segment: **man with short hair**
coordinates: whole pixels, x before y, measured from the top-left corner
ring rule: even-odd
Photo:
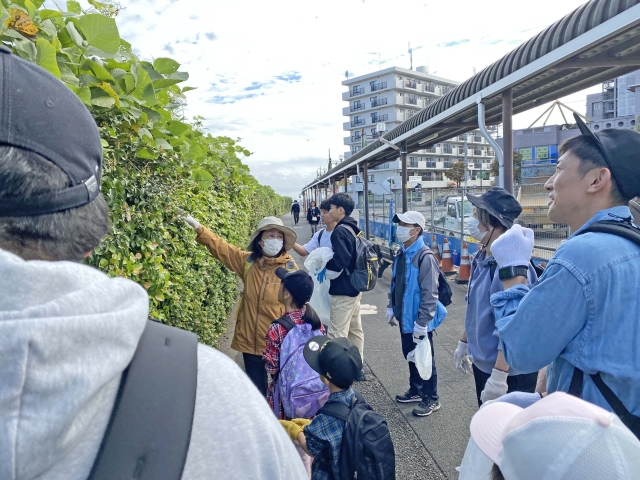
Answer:
[[[360,231],[355,220],[350,216],[355,206],[353,199],[345,193],[334,194],[329,200],[330,206],[329,216],[336,225],[331,237],[331,242],[334,256],[327,264],[326,269],[338,277],[330,280],[331,309],[330,322],[327,333],[328,338],[346,337],[355,344],[363,359],[364,349],[364,333],[362,327],[360,311],[360,302],[362,294],[352,286],[349,276],[355,270],[356,252],[356,238]],[[364,375],[362,371],[358,381],[364,380]]]
[[[315,233],[308,243],[303,246],[297,243],[293,245],[294,251],[303,257],[307,256],[313,251],[320,247],[326,247],[331,248],[331,236],[334,229],[337,224],[331,217],[329,213],[330,209],[330,204],[329,200],[324,200],[320,206],[322,222],[327,227]]]
[[[291,212],[294,218],[294,222],[296,226],[297,225],[299,221],[300,210],[300,206],[297,200],[295,200],[291,208]]]
[[[0,403],[0,452],[0,479],[86,480],[90,476],[105,436],[113,432],[112,412],[118,412],[127,392],[119,392],[122,379],[136,378],[133,368],[123,375],[133,358],[148,323],[148,295],[143,288],[130,280],[109,277],[96,269],[79,263],[96,248],[109,229],[107,204],[100,192],[102,153],[99,129],[85,106],[66,85],[42,69],[11,54],[9,49],[0,45],[0,250]],[[197,345],[197,391],[180,393],[183,398],[196,397],[190,431],[171,431],[172,435],[184,433],[186,445],[172,438],[151,438],[148,444],[124,445],[111,465],[121,465],[128,451],[146,448],[149,455],[133,463],[130,476],[144,478],[165,459],[158,457],[166,450],[184,452],[180,465],[170,462],[177,479],[225,478],[232,471],[235,478],[304,478],[304,469],[298,455],[255,387],[231,360],[209,346]],[[146,405],[145,415],[133,415],[132,436],[149,425],[135,425],[138,418],[165,408],[162,398],[156,406]],[[159,391],[166,380],[161,376],[146,380]],[[168,336],[161,347],[171,350]],[[176,418],[166,425],[180,425],[181,420]]]
[[[575,394],[590,402],[617,413],[615,403],[620,402],[633,416],[640,417],[640,276],[640,246],[620,235],[586,231],[606,221],[613,222],[631,236],[636,235],[628,202],[640,193],[640,133],[630,130],[609,129],[592,133],[578,116],[574,115],[582,134],[566,141],[561,147],[557,170],[544,186],[549,192],[549,218],[555,223],[569,225],[573,234],[556,251],[538,283],[528,287],[524,274],[533,250],[533,231],[515,225],[493,243],[492,249],[505,290],[492,296],[501,346],[507,363],[522,372],[535,372],[547,365],[547,392],[563,391]]]

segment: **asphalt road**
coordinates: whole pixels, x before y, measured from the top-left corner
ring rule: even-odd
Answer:
[[[396,394],[404,393],[408,388],[408,368],[401,351],[399,328],[388,326],[385,316],[390,277],[389,268],[373,290],[363,295],[362,304],[377,306],[377,315],[362,315],[363,326],[365,333],[365,372],[368,380],[355,385],[364,395],[373,408],[385,417],[388,422],[396,451],[397,479],[458,479],[455,467],[460,464],[469,436],[469,422],[477,407],[473,378],[471,374],[463,374],[454,368],[453,354],[463,327],[466,286],[457,285],[450,279],[454,296],[444,323],[437,329],[434,342],[441,409],[428,417],[414,417],[411,412],[415,404],[398,404],[394,399]],[[233,321],[229,321],[229,329],[221,339],[220,349],[242,365],[242,356],[229,348],[233,332]],[[295,228],[299,243],[305,244],[312,235],[309,226],[302,218],[299,226]],[[293,227],[293,217],[286,214],[283,218],[285,225]],[[291,251],[298,265],[303,266],[303,259]]]

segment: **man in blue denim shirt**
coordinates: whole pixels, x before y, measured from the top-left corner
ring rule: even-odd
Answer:
[[[562,144],[556,172],[544,186],[550,192],[549,217],[554,223],[567,223],[574,233],[555,253],[538,283],[533,286],[526,285],[526,278],[517,274],[519,266],[526,265],[533,248],[533,232],[517,225],[495,242],[492,248],[506,289],[492,296],[502,350],[508,363],[522,372],[533,372],[547,365],[547,392],[569,391],[575,367],[585,372],[580,390],[582,398],[609,410],[613,410],[588,375],[599,373],[602,379],[632,415],[640,416],[640,247],[628,240],[618,236],[604,233],[579,233],[595,222],[606,220],[632,224],[629,200],[640,194],[640,133],[629,130],[605,130],[594,135],[576,115],[582,134]]]

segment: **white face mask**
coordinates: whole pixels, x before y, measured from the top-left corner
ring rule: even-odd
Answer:
[[[263,242],[263,250],[265,254],[270,257],[273,257],[279,254],[283,247],[283,240],[277,239],[264,239]]]
[[[487,232],[481,232],[479,228],[479,221],[475,218],[471,217],[467,222],[468,231],[470,236],[471,236],[479,242],[481,242],[485,236]]]
[[[413,227],[412,228],[408,227],[400,226],[401,225],[397,226],[396,234],[397,240],[403,243],[404,243],[408,241],[416,235],[411,235],[410,231],[411,231]]]

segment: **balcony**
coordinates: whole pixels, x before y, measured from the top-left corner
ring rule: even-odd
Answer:
[[[379,122],[384,122],[388,121],[388,114],[382,114],[384,115],[372,116],[371,121],[372,124],[381,123]]]
[[[436,168],[436,162],[434,161],[427,161],[426,164],[426,168]]]
[[[364,126],[366,123],[364,119],[358,119],[356,120],[351,120],[351,127],[355,127]]]
[[[366,108],[365,104],[363,103],[359,103],[359,102],[350,106],[350,112],[365,110]]]
[[[372,92],[381,90],[387,88],[387,83],[386,81],[384,82],[379,82],[374,84],[370,84],[371,90]]]
[[[424,92],[435,93],[435,85],[431,84],[424,84]]]
[[[416,97],[410,96],[404,96],[404,104],[417,105],[418,102]]]
[[[351,135],[351,143],[360,142],[362,141],[362,136],[359,134],[353,134],[355,135]]]
[[[604,103],[603,105],[603,109],[605,113],[609,113],[614,112],[614,104],[612,103]]]
[[[482,136],[478,135],[474,135],[473,138],[473,142],[476,143],[482,143]]]
[[[612,91],[605,91],[603,94],[603,101],[612,100],[614,99],[614,92]]]
[[[446,145],[446,143],[443,147],[443,153],[446,154],[451,154],[453,153],[453,149],[451,145]]]
[[[482,149],[476,148],[474,148],[473,153],[476,156],[481,156],[482,154]]]
[[[359,95],[366,93],[365,92],[363,87],[355,87],[350,90],[350,95],[351,97]]]
[[[611,90],[615,88],[615,80],[611,80],[604,83],[603,84],[603,89],[607,90]]]
[[[412,80],[406,80],[404,86],[407,88],[417,89],[417,85],[416,81]]]
[[[387,105],[388,101],[388,99],[386,98],[380,98],[371,101],[371,107],[374,108],[385,105]]]
[[[463,147],[458,147],[458,153],[462,155],[465,155],[466,153],[466,149]]]

